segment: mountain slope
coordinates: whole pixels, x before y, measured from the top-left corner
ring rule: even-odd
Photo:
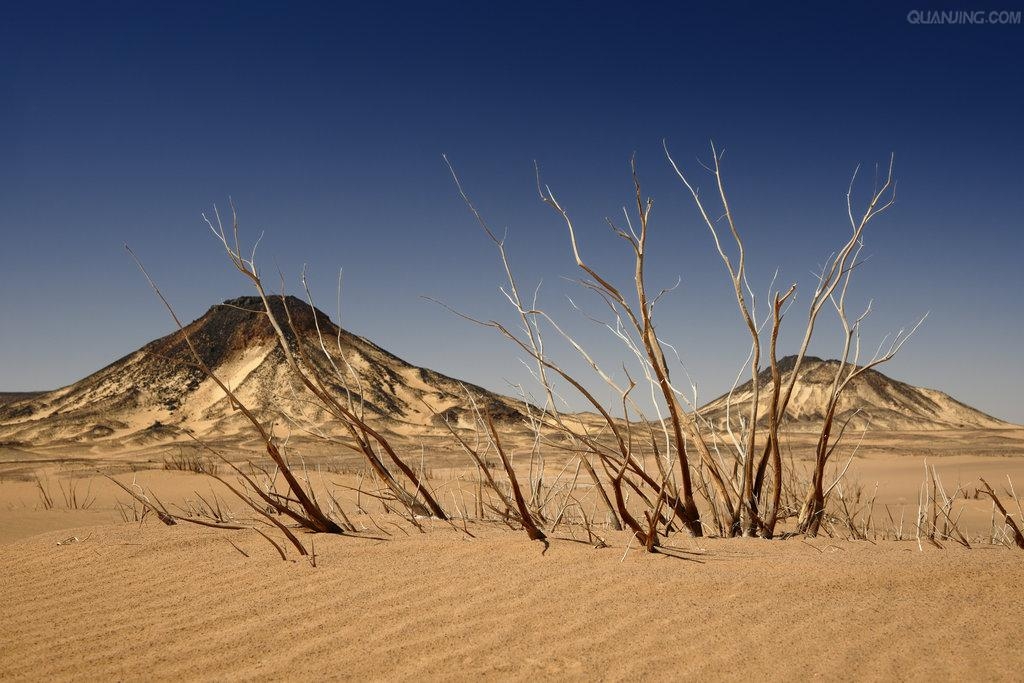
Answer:
[[[187,438],[186,430],[203,439],[218,442],[252,438],[252,427],[233,409],[218,386],[198,367],[180,331],[152,342],[78,382],[64,388],[0,405],[0,442],[24,446],[75,444],[131,448]],[[473,385],[410,364],[361,337],[340,329],[324,314],[292,296],[286,299],[299,339],[288,330],[289,344],[301,343],[316,370],[340,396],[350,396],[354,406],[361,407],[374,426],[398,436],[437,435],[447,431],[439,415],[464,426],[472,423],[471,400],[499,421],[515,421],[521,416],[516,402]],[[332,432],[330,416],[310,400],[310,396],[290,372],[259,298],[243,297],[219,304],[185,328],[202,359],[261,419],[275,423],[275,433],[303,435],[323,429]],[[286,321],[284,305],[276,297],[272,304],[276,318]],[[320,341],[331,352],[328,360]]]
[[[177,443],[192,443],[191,435],[216,445],[258,446],[252,427],[197,365],[179,331],[154,341],[74,384],[52,392],[5,395],[0,404],[0,448],[72,447],[98,453],[131,451]],[[447,436],[444,418],[461,427],[473,427],[473,403],[508,428],[522,423],[521,403],[427,369],[415,367],[365,339],[338,328],[325,314],[290,296],[286,301],[299,337],[287,333],[291,346],[301,343],[316,370],[339,396],[350,398],[354,406],[361,407],[375,428],[395,438],[427,439]],[[344,432],[292,375],[258,297],[242,297],[215,306],[185,329],[203,360],[278,436],[300,441],[322,434],[336,437]],[[851,385],[840,404],[837,419],[857,429],[932,431],[958,429],[1000,429],[1013,426],[972,408],[939,391],[915,387],[870,369]],[[804,361],[786,416],[786,428],[801,431],[819,428],[837,362],[808,357]],[[731,415],[734,424],[748,413],[752,384],[748,382],[733,391]],[[725,424],[727,395],[705,405],[700,413],[720,427]],[[768,370],[760,375],[762,415],[767,407]],[[779,361],[785,382],[794,368],[793,356]],[[276,298],[272,305],[277,319],[285,320],[285,306]],[[320,343],[331,352],[328,360]]]
[[[838,407],[837,420],[840,425],[848,419],[852,428],[859,429],[866,427],[877,430],[932,430],[974,428],[1004,428],[1013,426],[964,404],[940,391],[912,386],[871,369],[866,371],[845,390]],[[825,360],[808,356],[802,364],[785,417],[786,425],[793,430],[812,429],[820,426],[826,402],[838,364],[838,360]],[[741,416],[747,418],[754,385],[749,380],[733,392],[730,418],[735,426]],[[699,412],[718,426],[725,425],[729,397],[727,393],[705,405]],[[767,411],[771,380],[770,369],[759,374],[760,397],[759,415]],[[784,387],[792,375],[796,357],[790,356],[778,361]]]

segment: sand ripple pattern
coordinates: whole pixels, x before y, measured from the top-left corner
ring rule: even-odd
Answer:
[[[943,678],[1018,680],[1024,669],[1019,591],[1024,582],[1023,555],[1003,549],[924,551],[911,544],[806,543],[750,540],[679,542],[688,559],[622,554],[626,537],[609,538],[615,547],[601,550],[557,539],[546,556],[519,535],[485,529],[472,542],[444,529],[385,542],[318,536],[319,568],[280,560],[268,543],[251,533],[147,525],[97,526],[82,532],[80,544],[56,545],[68,532],[41,535],[2,547],[0,559],[0,678],[7,680],[248,680],[317,678],[364,680],[424,679],[605,680],[708,678],[719,680],[809,678],[894,680]],[[252,556],[246,559],[228,544],[229,537]]]

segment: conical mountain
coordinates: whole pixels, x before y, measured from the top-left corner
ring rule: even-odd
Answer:
[[[195,361],[180,330],[152,342],[78,382],[58,390],[0,403],[0,442],[21,447],[75,445],[97,449],[131,449],[159,443],[191,441],[189,434],[212,443],[252,440],[252,428]],[[399,437],[437,436],[448,432],[440,416],[460,426],[473,425],[472,403],[501,423],[517,421],[521,416],[516,401],[481,388],[408,363],[363,338],[339,328],[325,314],[293,296],[285,299],[297,335],[286,329],[290,345],[301,343],[317,373],[346,401],[363,410],[371,425]],[[291,374],[259,297],[241,297],[215,306],[184,329],[203,361],[266,423],[273,423],[276,435],[313,436],[321,431],[337,434],[330,417]],[[278,296],[271,300],[275,316],[286,327],[285,303]]]
[[[959,402],[941,391],[918,387],[893,379],[872,368],[857,377],[844,392],[839,403],[836,419],[840,425],[849,420],[850,428],[900,431],[1009,428],[1014,426]],[[784,419],[789,428],[797,430],[819,428],[839,362],[808,356],[803,361]],[[754,384],[749,380],[732,391],[730,417],[734,425],[748,417]],[[730,397],[726,394],[705,405],[699,412],[718,426],[724,426]],[[759,416],[767,413],[771,381],[770,369],[759,373],[760,399]],[[778,361],[784,387],[795,367],[796,356],[789,356]]]

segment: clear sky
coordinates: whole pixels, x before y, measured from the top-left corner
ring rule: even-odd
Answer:
[[[650,276],[653,289],[683,281],[661,310],[660,333],[675,343],[706,400],[725,390],[746,354],[746,337],[708,233],[663,157],[661,139],[707,192],[713,188],[697,161],[709,159],[708,140],[726,149],[725,170],[740,228],[748,238],[752,284],[764,292],[777,266],[782,282],[799,281],[803,295],[789,320],[797,329],[809,291],[808,275],[846,235],[844,196],[853,167],[864,164],[862,192],[869,190],[874,164],[896,153],[898,204],[869,229],[857,298],[875,300],[875,313],[864,337],[869,345],[928,311],[931,317],[886,372],[911,383],[934,387],[1004,419],[1023,423],[1024,229],[1024,25],[911,25],[906,14],[922,3],[708,3],[703,9],[684,3],[354,3],[52,3],[9,4],[0,30],[0,391],[51,388],[73,382],[174,327],[121,246],[130,243],[184,318],[196,318],[215,302],[250,292],[210,239],[199,213],[234,197],[248,239],[266,231],[259,253],[266,273],[280,267],[293,291],[304,262],[324,308],[333,314],[336,269],[345,267],[344,325],[412,362],[500,390],[524,376],[513,349],[489,330],[477,329],[421,298],[430,295],[477,316],[509,318],[495,252],[456,195],[439,155],[448,153],[480,208],[497,228],[509,228],[509,250],[525,286],[544,281],[540,299],[606,360],[619,353],[613,339],[565,307],[570,292],[597,314],[601,308],[561,278],[575,274],[563,225],[535,196],[533,161],[579,223],[585,255],[622,283],[629,278],[628,252],[602,222],[630,200],[629,156],[636,151],[645,188],[655,199]],[[836,338],[825,330],[813,353],[833,356]]]

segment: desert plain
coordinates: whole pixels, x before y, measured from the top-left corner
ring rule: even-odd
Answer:
[[[525,429],[536,407],[412,365],[306,309],[290,328],[292,348],[319,349],[323,329],[338,345],[314,371],[327,378],[344,362],[338,394],[367,411],[362,434],[379,434],[371,454],[393,447],[419,482],[414,505],[402,505],[335,419],[345,408],[314,401],[289,364],[256,299],[215,305],[204,317],[68,387],[44,393],[4,395],[0,404],[0,675],[3,680],[233,680],[321,678],[351,680],[637,680],[796,678],[915,680],[942,678],[1015,680],[1024,666],[1020,637],[1024,552],[981,481],[991,484],[1014,524],[1023,527],[1024,429],[976,411],[939,391],[910,386],[870,370],[851,387],[837,411],[851,431],[827,466],[828,504],[817,534],[796,533],[800,501],[813,460],[822,399],[838,365],[810,357],[803,362],[780,438],[784,488],[775,538],[726,537],[714,526],[709,487],[698,501],[705,533],[694,537],[639,485],[658,460],[636,443],[632,484],[617,514],[660,515],[652,553],[617,520],[581,470],[580,443],[595,453],[607,452],[610,428],[659,435],[647,425],[603,421],[593,413],[562,414],[564,430]],[[317,534],[281,472],[287,466],[337,529]],[[717,399],[701,409],[717,452],[726,452],[730,411]],[[513,500],[512,474],[544,540],[532,540]],[[729,405],[751,401],[751,383],[736,388]],[[428,492],[444,511],[446,520],[421,508]],[[615,472],[606,467],[599,479],[607,489]],[[265,440],[241,407],[269,431]]]
[[[842,528],[815,537],[781,540],[671,537],[663,554],[642,553],[627,534],[596,523],[590,533],[576,523],[550,534],[549,549],[494,521],[451,525],[428,519],[421,528],[364,500],[350,518],[363,534],[303,536],[315,553],[315,565],[276,536],[288,559],[254,530],[223,530],[182,523],[167,527],[149,513],[142,522],[125,518],[134,501],[100,473],[155,494],[173,511],[216,498],[241,519],[247,510],[222,484],[206,475],[165,468],[158,450],[136,458],[48,457],[35,461],[18,451],[4,450],[0,486],[0,621],[0,678],[7,680],[230,680],[322,678],[358,680],[468,679],[669,680],[684,678],[741,679],[756,675],[775,680],[802,678],[901,680],[951,678],[1015,680],[1024,665],[1020,638],[1024,551],[992,540],[992,505],[971,495],[977,480],[1024,482],[1024,430],[875,436],[851,462],[846,478],[874,496],[872,525],[864,541]],[[914,527],[926,460],[951,492],[959,484],[966,492],[954,506],[972,548],[947,540],[919,543]],[[449,485],[463,474],[451,467],[436,471],[437,486]],[[355,474],[339,473],[324,480],[355,484]],[[357,504],[348,490],[344,504]]]

